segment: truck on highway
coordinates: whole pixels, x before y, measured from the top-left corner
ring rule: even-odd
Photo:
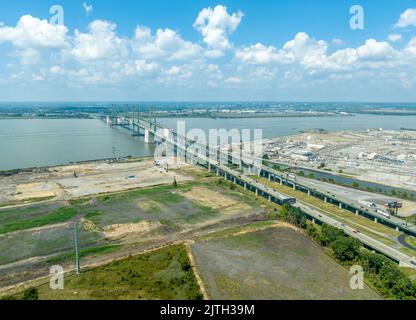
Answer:
[[[380,210],[377,210],[376,212],[381,215],[389,219],[390,219],[391,215],[387,213]]]

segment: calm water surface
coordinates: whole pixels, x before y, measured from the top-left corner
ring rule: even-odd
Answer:
[[[109,158],[113,157],[113,147],[115,148],[114,153],[118,157],[131,155],[136,157],[149,156],[153,154],[153,147],[148,145],[140,138],[134,137],[127,130],[112,127],[99,120],[31,120],[0,120],[0,170],[64,164],[71,162],[89,160]]]
[[[0,170],[62,164],[72,162],[108,158],[113,157],[113,146],[115,150],[115,155],[119,157],[130,156],[138,157],[145,156],[152,156],[154,147],[144,143],[142,138],[132,137],[130,132],[123,129],[113,128],[98,120],[0,120]],[[158,120],[163,124],[176,129],[177,121],[186,121],[186,130],[200,128],[206,131],[212,129],[263,129],[263,138],[288,135],[315,129],[336,130],[363,130],[371,128],[397,129],[406,128],[416,129],[416,116],[393,116],[359,115],[352,117],[268,118],[257,119],[209,119],[193,118],[181,119],[167,118]]]

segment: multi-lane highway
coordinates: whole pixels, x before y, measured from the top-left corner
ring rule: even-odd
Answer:
[[[333,203],[341,207],[357,214],[372,218],[376,222],[380,222],[390,227],[414,236],[416,235],[416,226],[409,226],[406,221],[398,217],[390,215],[388,217],[384,214],[379,214],[376,210],[385,211],[385,209],[380,207],[372,208],[363,203],[362,199],[365,198],[362,191],[352,189],[302,177],[280,172],[269,167],[262,166],[261,170],[261,174],[266,177],[272,176],[273,181],[277,181],[282,182],[286,185],[290,186],[297,190],[307,193],[324,201]],[[380,196],[378,195],[374,195],[374,199]]]
[[[217,159],[213,160],[208,156],[197,152],[191,155],[196,160],[196,164],[202,165],[210,171],[222,176],[228,180],[267,199],[271,202],[282,204],[287,203],[304,211],[312,219],[335,227],[344,230],[345,233],[358,240],[367,246],[385,255],[398,262],[403,266],[416,269],[416,259],[369,236],[365,235],[342,223],[330,217],[320,210],[314,208],[302,201],[297,201],[293,198],[264,185],[258,181],[238,171],[232,169],[227,166],[220,163]],[[364,209],[359,205],[350,199],[343,198],[346,195],[338,196],[323,188],[321,184],[317,185],[307,179],[299,178],[293,176],[291,179],[284,177],[282,173],[262,165],[258,170],[260,175],[264,174],[272,180],[278,177],[282,183],[284,181],[292,184],[294,188],[303,188],[308,191],[310,195],[318,193],[323,196],[326,200],[331,199],[339,202],[341,207],[345,205],[355,209],[358,212]],[[183,146],[177,144],[178,136],[175,137],[168,134],[156,132],[156,128],[151,125],[149,127],[141,125],[140,121],[137,125],[148,131],[169,143],[174,145],[178,148],[186,148],[186,142]],[[404,227],[403,225],[398,225],[399,221],[393,222],[399,226]],[[381,215],[379,219],[387,219]],[[132,122],[134,129],[134,119]],[[377,218],[378,214],[373,214]]]

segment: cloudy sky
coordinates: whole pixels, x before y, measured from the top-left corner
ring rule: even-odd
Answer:
[[[237,0],[216,2],[207,0],[99,1],[64,0],[53,2],[44,0],[32,1],[27,0],[13,1],[0,0],[0,101],[78,101],[137,100],[167,101],[343,101],[416,102],[416,0],[368,0],[357,1],[299,0],[295,1]],[[364,30],[352,29],[350,7],[358,3],[364,10]],[[62,8],[51,8],[56,3]]]

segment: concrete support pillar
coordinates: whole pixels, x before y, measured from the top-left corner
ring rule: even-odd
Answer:
[[[359,210],[356,210],[356,216],[360,215],[359,214]]]
[[[169,138],[170,134],[170,130],[167,128],[165,128],[164,131],[164,136],[167,140]]]
[[[399,232],[400,231],[399,227],[396,227],[396,231]]]
[[[339,209],[343,209],[343,204],[341,203],[339,203]]]
[[[308,191],[308,195],[310,198],[311,194],[311,191],[309,189]]]
[[[268,201],[271,202],[271,196],[269,194]]]
[[[244,190],[247,190],[247,184],[248,183],[244,182]]]
[[[280,178],[280,185],[283,186],[283,180],[284,179]]]
[[[220,175],[219,168],[216,169],[217,175],[218,177]]]
[[[374,222],[377,223],[378,223],[378,219],[376,218],[374,218]]]
[[[257,188],[256,189],[256,196],[260,195],[259,194],[259,192]]]
[[[327,197],[324,197],[324,202],[327,203],[328,201]]]
[[[150,144],[154,143],[154,136],[150,131],[146,129],[145,132],[145,143]]]
[[[296,191],[296,184],[293,184],[293,191]]]
[[[268,180],[270,183],[271,181],[271,175],[269,173]]]
[[[316,222],[315,218],[313,218],[312,221],[313,224],[317,223]]]
[[[238,183],[236,182],[236,178],[234,176],[234,180],[233,178],[234,182],[234,184]]]
[[[208,163],[208,172],[211,172],[211,165],[212,164]]]

